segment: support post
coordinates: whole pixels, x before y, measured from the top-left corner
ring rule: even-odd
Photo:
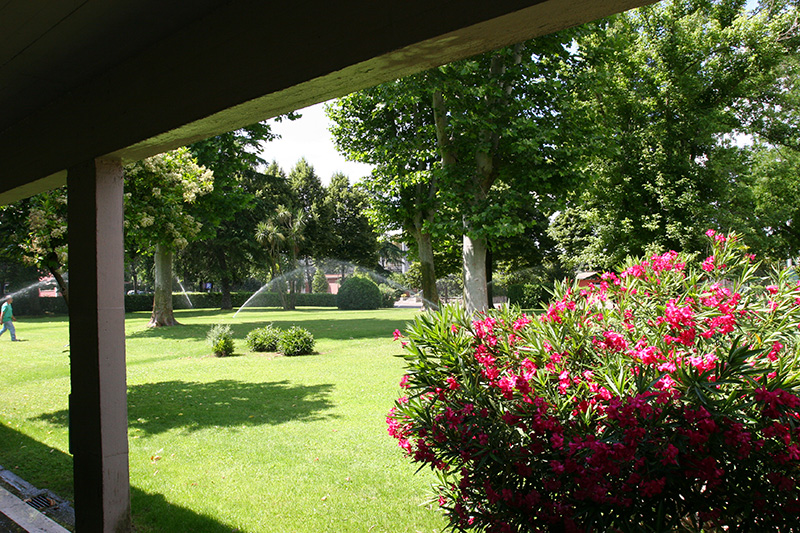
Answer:
[[[127,427],[127,402],[124,323],[123,177],[121,163],[115,160],[95,160],[70,168],[67,176],[68,198],[69,286],[70,290],[69,322],[71,375],[70,418],[70,442],[73,460],[76,524],[77,532],[127,532],[131,531]]]

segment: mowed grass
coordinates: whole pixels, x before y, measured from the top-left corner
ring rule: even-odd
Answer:
[[[181,327],[147,329],[148,313],[131,313],[126,318],[130,463],[134,525],[137,532],[223,531],[258,532],[428,532],[441,530],[445,523],[439,510],[428,503],[433,474],[423,471],[418,474],[386,432],[385,416],[400,391],[397,385],[403,370],[399,344],[392,341],[392,331],[412,319],[417,310],[346,311],[312,308],[291,312],[245,309],[234,320],[233,313],[210,310],[176,311]],[[26,341],[12,344],[7,336],[0,337],[0,464],[40,487],[72,499],[71,459],[68,453],[67,400],[69,389],[68,325],[66,318],[22,318],[17,321],[18,336]],[[296,357],[249,353],[243,340],[249,331],[268,323],[284,327],[296,324],[311,330],[317,342],[315,355]],[[204,336],[214,323],[231,324],[236,342],[236,355],[225,359],[211,356]]]

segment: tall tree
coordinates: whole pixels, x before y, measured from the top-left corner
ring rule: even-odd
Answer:
[[[284,310],[295,310],[296,300],[296,295],[303,277],[298,271],[298,259],[303,241],[306,221],[304,213],[299,209],[293,210],[283,206],[279,206],[274,214],[266,220],[259,223],[255,231],[255,239],[266,248],[272,281],[276,283],[275,288],[279,294]]]
[[[279,185],[280,177],[259,172],[259,168],[264,166],[265,162],[259,155],[261,144],[275,138],[267,123],[257,123],[242,129],[230,132],[189,145],[189,149],[199,164],[214,172],[214,190],[198,199],[196,209],[203,226],[200,237],[184,249],[181,256],[187,259],[181,262],[183,272],[218,282],[222,293],[221,309],[232,308],[231,285],[241,281],[250,275],[253,264],[263,259],[263,247],[259,246],[253,236],[256,224],[266,216],[267,208],[276,206],[279,202],[268,206]]]
[[[311,265],[313,259],[322,259],[332,255],[336,241],[335,234],[331,231],[332,215],[329,205],[325,200],[326,196],[325,188],[313,167],[305,158],[301,158],[288,174],[288,182],[291,198],[289,206],[292,210],[302,213],[304,222],[304,235],[298,254],[303,258],[308,286],[312,284],[312,274]]]
[[[575,266],[612,268],[627,255],[641,255],[648,242],[675,249],[698,250],[705,246],[701,238],[707,227],[721,227],[747,234],[758,231],[748,179],[746,149],[733,143],[733,136],[749,128],[741,110],[775,92],[779,79],[776,74],[789,51],[773,18],[766,12],[757,15],[746,13],[743,0],[675,1],[650,6],[608,19],[575,41],[574,54],[580,59],[576,76],[584,90],[576,96],[595,116],[595,128],[609,140],[606,149],[594,152],[584,160],[586,184],[554,222],[552,234],[562,247],[564,260]]]
[[[155,260],[155,289],[153,309],[148,327],[170,326],[178,324],[174,317],[172,305],[172,290],[173,282],[172,259],[175,251],[184,247],[199,235],[202,225],[190,210],[198,198],[213,189],[213,173],[197,164],[186,148],[176,150],[148,158],[125,167],[125,220],[126,238],[130,246],[135,246],[140,250],[153,251]]]
[[[24,199],[12,204],[0,206],[0,295],[4,295],[7,287],[13,291],[20,288],[24,283],[30,283],[38,278],[43,268],[35,263],[34,259],[42,256],[38,254],[32,257],[29,248],[31,242],[30,227],[30,219],[31,199]]]
[[[366,108],[356,113],[331,113],[332,119],[349,125],[341,130],[339,143],[355,157],[364,152],[371,154],[388,180],[398,179],[400,191],[424,184],[434,201],[419,205],[428,209],[433,202],[436,214],[444,216],[426,225],[446,224],[449,231],[462,236],[465,298],[469,311],[488,307],[486,256],[489,241],[521,234],[530,222],[509,217],[508,204],[524,202],[545,214],[544,219],[556,209],[563,189],[571,184],[571,162],[580,143],[561,142],[565,128],[573,127],[579,132],[587,130],[572,114],[562,113],[560,105],[571,92],[562,74],[565,64],[573,60],[568,47],[575,35],[574,30],[540,38],[461,61],[371,91]],[[358,141],[344,139],[346,133],[359,134],[381,125],[374,120],[375,115],[385,115],[383,135],[374,135],[373,146],[357,146]],[[397,162],[402,156],[418,164],[417,168]],[[404,149],[400,156],[391,153],[394,145]],[[417,217],[425,211],[414,208]],[[346,103],[361,103],[351,98]]]
[[[760,145],[754,154],[752,169],[754,196],[754,210],[760,224],[766,234],[764,246],[766,252],[774,258],[778,259],[797,258],[800,254],[800,151]]]
[[[365,213],[367,205],[367,199],[365,193],[360,188],[351,186],[348,178],[340,173],[336,173],[332,178],[325,191],[325,202],[327,210],[331,217],[331,225],[328,231],[332,232],[335,237],[335,243],[330,258],[346,261],[372,269],[377,266],[378,256],[378,237]]]
[[[33,196],[29,202],[28,228],[29,232],[24,245],[27,262],[41,269],[49,271],[56,281],[65,301],[69,306],[69,295],[68,286],[63,274],[67,264],[67,196],[65,186]]]
[[[376,169],[361,182],[370,200],[370,207],[366,212],[380,232],[386,233],[399,230],[403,232],[405,241],[414,244],[420,259],[422,294],[427,306],[435,308],[439,305],[433,244],[438,203],[438,186],[433,170],[437,163],[436,140],[431,102],[425,99],[428,73],[423,73],[354,93],[340,99],[325,110],[333,123],[331,130],[337,149],[349,159],[376,165]]]

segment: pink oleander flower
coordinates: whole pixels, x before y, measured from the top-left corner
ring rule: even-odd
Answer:
[[[450,527],[460,531],[616,531],[657,520],[652,509],[667,508],[662,529],[672,532],[697,519],[708,529],[733,530],[745,524],[754,531],[792,531],[800,514],[800,429],[800,378],[790,369],[800,367],[800,284],[784,275],[766,283],[755,277],[752,259],[737,238],[711,230],[709,258],[695,260],[685,253],[667,252],[628,262],[621,272],[600,274],[601,281],[584,288],[560,288],[542,316],[526,316],[511,307],[470,316],[444,308],[408,330],[413,349],[406,352],[409,403],[399,400],[387,418],[388,431],[411,461],[444,473],[441,495]],[[452,336],[453,327],[475,334]],[[767,285],[763,292],[752,288]]]
[[[395,341],[399,339],[403,336],[399,329],[395,329],[393,333],[393,340],[395,340]]]
[[[777,341],[774,342],[770,351],[767,355],[767,358],[772,362],[778,361],[778,356],[779,352],[783,349],[784,345]]]

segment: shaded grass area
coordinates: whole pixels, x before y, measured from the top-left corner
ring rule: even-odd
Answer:
[[[145,328],[149,314],[132,312],[126,319],[128,376],[130,464],[134,521],[137,531],[234,531],[251,532],[322,531],[438,531],[445,525],[439,511],[426,504],[433,475],[415,472],[386,433],[384,417],[399,392],[397,384],[403,370],[398,344],[391,341],[391,332],[411,319],[416,311],[403,309],[346,312],[327,309],[305,309],[293,312],[246,310],[233,319],[230,312],[188,310],[175,313],[184,326],[154,330]],[[0,463],[35,485],[72,498],[71,459],[67,453],[67,396],[69,385],[66,319],[20,319],[17,330],[26,343],[0,343]],[[269,322],[284,328],[296,324],[310,330],[317,340],[317,355],[292,358],[248,353],[243,341],[248,332]],[[204,338],[209,327],[218,322],[233,326],[237,357],[219,359],[211,357]]]

